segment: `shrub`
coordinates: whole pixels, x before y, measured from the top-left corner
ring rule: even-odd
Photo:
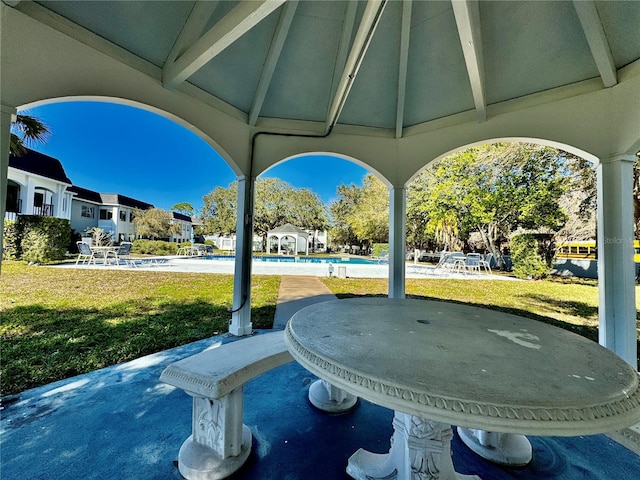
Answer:
[[[20,257],[22,260],[43,263],[65,259],[67,250],[71,239],[71,228],[68,220],[54,217],[38,216],[29,216],[23,215],[18,217],[18,232],[22,234],[20,241],[20,249],[21,253]]]
[[[539,252],[539,245],[534,235],[530,234],[521,234],[512,236],[511,241],[511,254],[513,265],[513,272],[518,278],[531,279],[540,279],[545,277],[549,274],[550,270],[547,264]]]
[[[3,245],[2,258],[6,260],[19,258],[20,254],[20,239],[21,235],[19,234],[18,225],[15,220],[5,220],[4,224],[3,239]]]
[[[378,257],[384,256],[389,254],[389,244],[387,243],[374,243],[372,246],[372,255]]]
[[[155,240],[138,239],[134,241],[132,247],[131,253],[154,255],[175,255],[180,245],[171,242]]]

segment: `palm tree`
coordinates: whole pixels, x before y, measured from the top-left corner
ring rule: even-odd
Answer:
[[[43,143],[47,138],[50,133],[48,127],[37,118],[29,115],[18,114],[15,121],[13,122],[10,143],[10,155],[20,156],[26,153],[27,146],[34,143]]]

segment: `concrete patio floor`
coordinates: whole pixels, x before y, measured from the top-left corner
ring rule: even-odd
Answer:
[[[179,448],[191,430],[191,400],[184,392],[159,382],[160,373],[170,363],[220,343],[243,340],[227,335],[222,335],[30,390],[4,401],[0,429],[1,468],[0,476],[3,480],[64,478],[69,480],[118,478],[136,480],[181,478],[175,464]],[[232,478],[246,480],[348,479],[345,470],[348,457],[361,447],[380,453],[388,451],[393,411],[361,400],[356,409],[347,414],[332,416],[317,412],[307,401],[306,392],[315,377],[293,361],[246,383],[244,421],[253,433],[253,449],[248,461]],[[454,464],[460,473],[479,474],[485,480],[532,479],[593,480],[637,480],[640,469],[640,456],[604,435],[577,437],[530,437],[535,459],[525,468],[500,467],[475,456],[455,435],[453,443]],[[318,278],[283,277],[274,328],[282,328],[291,314],[307,304],[333,298]]]

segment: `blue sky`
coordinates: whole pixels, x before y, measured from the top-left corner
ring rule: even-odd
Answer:
[[[179,125],[159,115],[129,106],[97,102],[66,102],[41,106],[23,112],[40,118],[52,132],[46,143],[33,145],[32,149],[59,159],[74,185],[103,193],[119,193],[150,203],[159,208],[169,209],[177,203],[188,202],[198,209],[202,207],[202,197],[217,186],[226,187],[236,179],[233,171],[213,149],[197,136]],[[270,169],[263,176],[279,178],[298,188],[308,188],[319,195],[326,204],[336,199],[337,185],[354,183],[360,185],[367,170],[349,161],[329,156],[307,156],[290,160]]]

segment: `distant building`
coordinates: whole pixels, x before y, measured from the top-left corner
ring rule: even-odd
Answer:
[[[181,232],[178,234],[172,234],[169,239],[170,242],[182,243],[183,242],[193,242],[193,224],[191,216],[176,212],[171,212],[173,217],[173,223],[181,225]]]
[[[91,228],[98,227],[108,233],[111,232],[114,241],[133,241],[136,237],[135,226],[133,222],[135,209],[143,210],[152,209],[154,205],[119,194],[104,194],[79,187],[73,186],[69,190],[75,194],[72,201],[71,227],[76,231],[82,233]]]
[[[117,242],[126,241],[133,241],[136,237],[135,225],[133,221],[136,209],[143,210],[154,208],[152,204],[119,194],[105,194],[72,185],[71,181],[67,176],[61,163],[58,159],[28,149],[23,156],[10,155],[9,160],[7,194],[5,219],[15,220],[18,215],[36,215],[51,216],[69,220],[73,230],[82,235],[89,229],[96,227],[112,233],[113,240]],[[193,240],[193,227],[191,217],[172,211],[173,222],[181,224],[181,232],[171,236],[169,240],[178,243]]]
[[[25,153],[21,156],[10,155],[9,160],[5,218],[15,220],[19,214],[50,216],[71,220],[71,202],[72,194],[69,190],[73,183],[67,176],[60,161],[54,158],[29,149]]]

